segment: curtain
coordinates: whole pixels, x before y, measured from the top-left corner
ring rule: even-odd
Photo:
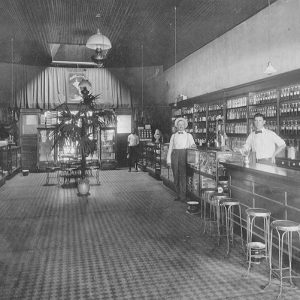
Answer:
[[[19,65],[15,65],[14,69],[13,84],[13,93],[11,106],[18,108],[30,108],[49,109],[54,108],[60,104],[70,101],[70,73],[84,74],[84,77],[89,80],[92,86],[91,91],[94,95],[99,95],[99,101],[107,106],[116,108],[123,107],[131,107],[132,100],[130,90],[113,75],[109,70],[97,68],[89,69],[52,67],[46,68]]]

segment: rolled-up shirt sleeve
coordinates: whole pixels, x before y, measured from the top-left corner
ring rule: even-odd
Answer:
[[[188,133],[188,143],[187,148],[189,148],[193,146],[195,146],[195,142],[193,136],[192,135]]]

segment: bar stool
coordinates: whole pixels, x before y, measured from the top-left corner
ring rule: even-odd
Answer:
[[[224,207],[225,215],[226,230],[227,242],[227,255],[229,255],[230,249],[230,241],[231,241],[233,245],[234,237],[233,233],[234,223],[236,223],[233,218],[234,212],[234,207],[238,207],[238,212],[240,231],[240,235],[242,246],[243,249],[243,237],[242,226],[241,207],[240,202],[232,200],[224,200],[221,204],[222,207]]]
[[[247,273],[248,275],[252,264],[257,263],[257,259],[265,258],[269,260],[269,252],[270,222],[270,218],[271,212],[265,209],[261,208],[250,208],[246,209],[247,221],[247,249],[248,269]],[[252,241],[253,231],[253,227],[255,223],[256,218],[263,218],[263,223],[264,243]]]
[[[208,188],[204,190],[203,190],[200,204],[201,210],[201,217],[204,221],[204,234],[206,230],[206,227],[207,217],[206,214],[207,214],[206,209],[206,203],[208,203],[211,197],[216,191],[217,190],[212,188]]]
[[[273,271],[279,271],[280,286],[280,290],[277,299],[280,298],[282,292],[283,286],[283,279],[288,278],[292,287],[294,285],[291,278],[300,278],[300,276],[292,276],[292,238],[293,232],[297,232],[300,240],[300,224],[292,221],[286,220],[276,220],[271,223],[270,249],[269,270],[270,271],[269,276],[269,286],[272,279],[272,275]],[[275,228],[278,238],[278,246],[279,254],[278,252],[279,264],[279,269],[272,268],[272,235]],[[289,264],[288,267],[283,267],[283,250],[284,246],[283,243],[285,236],[287,241],[288,255]],[[283,270],[288,270],[288,275],[283,276]]]
[[[221,202],[227,200],[231,200],[231,199],[228,194],[215,192],[211,196],[211,198],[207,201],[210,205],[210,219],[209,217],[210,232],[211,234],[211,226],[214,222],[216,224],[217,230],[218,245],[220,244],[221,230],[221,223],[225,224],[223,223],[225,222],[221,222],[224,215],[221,212]]]

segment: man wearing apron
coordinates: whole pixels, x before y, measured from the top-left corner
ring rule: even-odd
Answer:
[[[186,148],[196,148],[194,140],[191,134],[187,133],[185,130],[188,125],[187,119],[181,118],[177,118],[175,121],[175,127],[177,128],[177,132],[172,135],[170,141],[167,157],[167,162],[168,166],[171,166],[173,172],[175,189],[177,196],[174,200],[177,201],[181,201],[186,202]]]

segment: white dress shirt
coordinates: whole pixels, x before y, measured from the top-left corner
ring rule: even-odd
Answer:
[[[245,146],[244,144],[244,149],[248,151],[252,150],[252,151],[256,152],[256,158],[259,159],[268,158],[272,158],[273,155],[276,149],[276,146],[280,147],[281,146],[285,146],[285,141],[281,138],[274,132],[270,130],[263,128],[261,133],[255,133],[255,131],[251,132],[246,141]]]
[[[134,134],[130,134],[128,137],[128,146],[132,147],[133,146],[137,146],[139,143],[139,139],[138,135]]]
[[[192,135],[191,134],[184,131],[183,131],[180,133],[178,132],[174,134],[172,134],[170,141],[167,157],[167,164],[170,164],[171,162],[171,154],[174,148],[175,149],[184,149],[191,148],[195,143]]]

